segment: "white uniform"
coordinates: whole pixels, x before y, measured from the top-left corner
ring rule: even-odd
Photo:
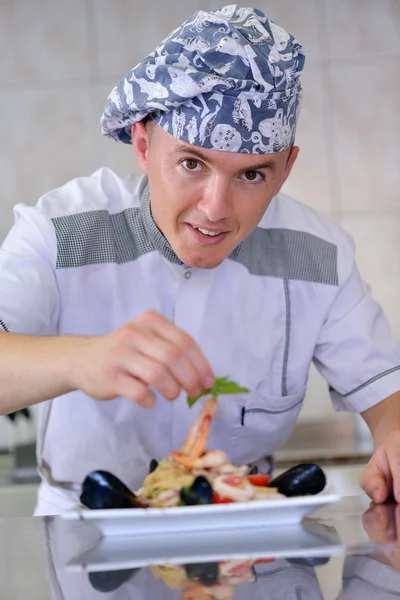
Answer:
[[[330,386],[334,408],[362,412],[400,389],[400,348],[390,332],[386,319],[356,270],[352,240],[330,220],[285,195],[275,197],[255,231],[219,266],[209,271],[183,266],[151,218],[147,178],[121,180],[110,169],[101,169],[89,177],[77,179],[43,196],[35,207],[18,204],[15,209],[16,222],[5,241],[0,254],[0,327],[6,331],[35,335],[81,334],[89,336],[109,333],[151,308],[159,312],[195,338],[217,376],[227,376],[252,390],[249,394],[223,397],[212,429],[209,448],[223,448],[234,463],[252,463],[281,446],[290,434],[301,409],[312,360]],[[180,447],[199,406],[189,409],[183,393],[175,403],[160,399],[152,410],[145,410],[122,398],[107,402],[97,402],[79,391],[42,404],[38,441],[38,464],[47,481],[79,485],[89,471],[102,468],[112,471],[134,489],[143,482],[151,458],[160,459]],[[37,512],[43,514],[67,509],[76,503],[78,494],[49,486],[43,482]]]

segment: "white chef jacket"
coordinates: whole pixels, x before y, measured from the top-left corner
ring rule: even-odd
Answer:
[[[19,203],[15,208],[15,222],[0,251],[0,327],[5,331],[33,335],[102,335],[113,331],[148,309],[154,309],[191,335],[197,342],[217,376],[226,376],[251,389],[251,393],[220,397],[219,413],[213,423],[208,447],[224,449],[235,464],[252,463],[283,445],[289,436],[301,409],[312,360],[329,385],[335,409],[359,412],[369,408],[400,389],[400,349],[378,304],[360,277],[354,261],[354,247],[351,238],[326,217],[280,193],[272,201],[256,229],[218,266],[208,271],[183,265],[152,219],[147,177],[122,179],[106,167],[45,194],[33,208]],[[38,465],[45,479],[39,496],[44,507],[37,512],[65,510],[76,502],[78,494],[57,488],[57,481],[75,485],[77,489],[87,473],[94,469],[111,470],[133,489],[141,485],[151,458],[160,459],[181,446],[201,403],[189,410],[184,393],[173,403],[159,397],[154,408],[146,410],[123,398],[100,403],[78,390],[42,404],[38,436]]]

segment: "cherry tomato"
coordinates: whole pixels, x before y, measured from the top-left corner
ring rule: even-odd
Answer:
[[[269,475],[257,474],[253,475],[248,475],[247,478],[252,485],[260,487],[266,487],[270,480],[271,479]]]
[[[277,560],[273,558],[266,558],[262,559],[263,558],[255,560],[253,564],[265,564],[269,563],[274,562]]]
[[[242,476],[234,475],[229,475],[223,479],[223,482],[228,485],[234,487],[239,487],[243,485],[243,478]]]
[[[217,504],[226,503],[230,503],[235,502],[231,499],[226,497],[224,497],[214,492],[213,497],[213,503]]]

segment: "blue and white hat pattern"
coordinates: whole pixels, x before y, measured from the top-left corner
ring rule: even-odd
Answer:
[[[296,39],[265,16],[260,10],[236,5],[229,5],[219,10],[209,12],[199,11],[174,31],[150,54],[124,77],[110,93],[101,121],[102,134],[121,142],[131,143],[131,125],[149,115],[163,128],[179,140],[209,149],[256,154],[274,153],[285,150],[294,142],[302,95],[300,76],[304,66],[305,57],[302,47]]]

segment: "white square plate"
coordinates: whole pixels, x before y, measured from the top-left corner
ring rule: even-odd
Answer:
[[[92,572],[139,568],[156,565],[181,565],[187,563],[197,563],[224,560],[254,560],[259,558],[276,560],[280,558],[303,558],[329,557],[343,554],[343,546],[335,528],[321,523],[313,519],[305,519],[303,524],[287,525],[271,529],[262,527],[252,528],[221,530],[215,531],[212,535],[207,531],[177,533],[173,536],[164,533],[149,535],[103,537],[96,546],[80,553],[67,563],[66,570],[72,572]]]
[[[186,506],[163,508],[92,510],[82,508],[66,513],[61,516],[64,520],[82,520],[89,521],[99,529],[104,536],[140,535],[145,534],[167,534],[192,531],[212,531],[224,529],[232,529],[261,526],[271,528],[302,523],[302,519],[317,509],[340,500],[341,496],[335,491],[331,485],[327,485],[323,492],[313,496],[305,496],[257,501],[242,503],[217,504],[194,506]]]

